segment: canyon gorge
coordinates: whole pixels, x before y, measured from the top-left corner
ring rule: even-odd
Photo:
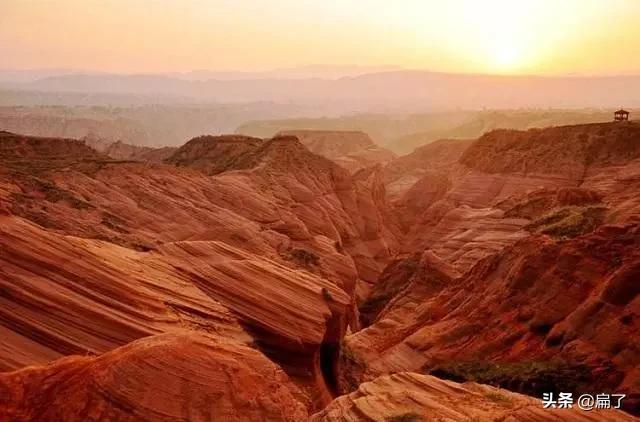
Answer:
[[[473,139],[440,139],[403,156],[375,143],[365,132],[334,130],[281,130],[268,139],[244,135],[198,136],[177,147],[136,146],[121,142],[31,136],[1,131],[0,139],[0,420],[101,420],[476,421],[633,421],[640,412],[640,128],[637,122],[583,124],[523,130],[495,129]],[[625,393],[624,410],[543,409],[539,399],[548,391]]]

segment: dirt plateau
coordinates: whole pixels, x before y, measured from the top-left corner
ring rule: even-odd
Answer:
[[[439,140],[400,158],[377,146],[362,132],[287,131],[267,140],[238,135],[197,137],[176,149],[144,150],[119,143],[99,151],[79,140],[35,137],[0,132],[0,421],[175,420],[526,421],[632,421],[640,408],[640,124],[634,122],[569,126],[524,131],[494,130],[475,140]],[[538,397],[549,391],[625,393],[624,411],[543,410]]]

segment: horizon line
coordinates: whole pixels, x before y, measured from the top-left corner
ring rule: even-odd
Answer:
[[[365,65],[335,65],[329,64],[323,65],[310,64],[290,67],[279,67],[262,70],[216,69],[171,70],[161,71],[117,71],[80,68],[51,67],[17,68],[0,68],[0,72],[13,72],[17,73],[24,72],[57,72],[61,74],[46,76],[34,80],[69,76],[156,76],[171,77],[175,75],[185,75],[201,73],[238,74],[265,74],[299,70],[316,67],[362,69],[362,73],[352,74],[348,72],[344,75],[335,77],[311,76],[304,76],[296,77],[292,76],[263,78],[258,79],[288,79],[307,80],[318,79],[335,80],[353,78],[361,76],[407,72],[408,73],[425,73],[445,75],[468,76],[510,77],[521,78],[531,77],[540,78],[601,78],[624,77],[640,77],[640,70],[611,73],[582,73],[578,72],[564,73],[528,73],[506,72],[466,72],[439,70],[433,70],[425,68],[411,68],[394,65],[369,66]],[[215,78],[201,79],[201,81],[216,80]]]

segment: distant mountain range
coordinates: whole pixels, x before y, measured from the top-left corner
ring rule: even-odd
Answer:
[[[16,83],[33,82],[51,77],[82,75],[104,76],[106,75],[137,76],[159,76],[191,81],[201,81],[213,79],[218,80],[274,79],[311,79],[315,78],[326,79],[338,79],[342,77],[355,76],[371,73],[402,70],[403,69],[397,66],[318,65],[306,65],[308,66],[291,67],[260,71],[216,70],[208,70],[204,69],[181,72],[135,73],[128,74],[60,68],[38,69],[0,69],[0,83]]]
[[[640,107],[640,76],[572,76],[556,77],[456,74],[406,70],[394,70],[360,74],[354,68],[342,69],[342,73],[350,71],[350,76],[310,78],[304,76],[315,72],[322,75],[321,69],[309,68],[258,73],[218,72],[201,71],[182,74],[131,75],[102,73],[64,74],[57,73],[46,77],[34,79],[38,72],[32,71],[30,81],[26,76],[20,79],[13,73],[13,79],[0,82],[5,89],[33,91],[99,94],[125,94],[187,98],[192,100],[231,103],[265,101],[285,103],[334,105],[342,111],[379,111],[422,109],[553,107]],[[340,69],[329,69],[326,74],[334,76],[340,74]]]

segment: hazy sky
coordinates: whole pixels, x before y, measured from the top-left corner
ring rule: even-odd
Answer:
[[[598,74],[640,73],[640,0],[394,0],[67,0],[0,0],[0,68],[67,68],[124,72],[187,71],[197,69],[250,71],[313,64],[376,66],[391,65],[440,71],[505,73]]]

